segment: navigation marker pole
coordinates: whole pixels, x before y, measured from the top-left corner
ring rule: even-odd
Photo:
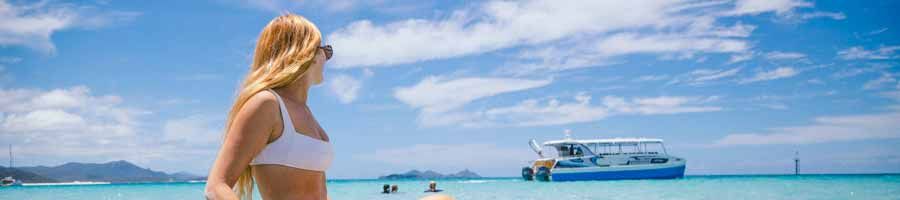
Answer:
[[[795,156],[794,160],[795,164],[795,175],[799,175],[799,151],[795,151]]]

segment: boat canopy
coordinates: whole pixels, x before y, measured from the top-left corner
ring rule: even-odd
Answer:
[[[579,144],[592,145],[596,144],[603,145],[634,145],[638,144],[659,143],[663,143],[663,139],[649,138],[613,138],[611,139],[597,139],[579,140],[569,139],[548,141],[543,143],[544,146],[555,146],[569,144]]]

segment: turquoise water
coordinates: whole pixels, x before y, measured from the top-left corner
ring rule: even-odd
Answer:
[[[439,188],[458,199],[508,200],[551,199],[577,200],[582,199],[868,199],[900,199],[900,175],[813,175],[791,176],[689,176],[683,179],[665,180],[590,181],[584,182],[528,182],[515,178],[469,179],[459,179],[437,180]],[[0,188],[0,199],[191,199],[202,199],[203,183],[154,183],[152,184],[125,184],[66,186],[29,186]],[[426,189],[427,181],[411,180],[398,181],[376,180],[333,180],[328,182],[329,195],[335,200],[348,199],[416,199],[426,195],[420,191]],[[399,185],[400,192],[388,195],[380,194],[381,186],[386,183]]]

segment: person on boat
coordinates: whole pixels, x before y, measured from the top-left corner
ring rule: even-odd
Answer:
[[[208,176],[205,192],[206,199],[251,199],[254,182],[258,186],[262,199],[327,199],[325,171],[330,167],[334,156],[334,151],[328,135],[313,116],[312,110],[307,103],[310,87],[323,83],[323,66],[332,56],[332,46],[321,46],[322,34],[314,23],[299,15],[289,13],[273,18],[262,30],[258,37],[250,67],[227,117],[223,142]]]
[[[383,186],[383,190],[382,194],[388,194],[392,192],[391,190],[391,186],[387,184],[384,184]]]
[[[391,193],[395,193],[398,192],[399,188],[398,185],[394,184],[393,186],[392,184],[390,191]]]
[[[429,189],[424,192],[440,192],[443,190],[437,189],[436,182],[434,181],[430,181],[429,185]]]

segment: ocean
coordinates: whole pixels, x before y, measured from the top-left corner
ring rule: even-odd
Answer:
[[[883,175],[802,175],[688,176],[682,179],[658,180],[589,181],[581,182],[541,182],[525,181],[518,178],[444,179],[437,180],[438,188],[457,199],[504,200],[571,200],[594,199],[815,199],[863,199],[867,200],[890,199],[900,199],[900,174],[885,174]],[[110,200],[171,199],[202,199],[203,183],[137,183],[133,184],[26,186],[0,188],[0,199],[6,200],[83,199]],[[427,180],[328,180],[328,195],[335,200],[390,200],[417,199],[426,195]],[[392,194],[380,194],[383,184],[398,184],[400,192]]]

